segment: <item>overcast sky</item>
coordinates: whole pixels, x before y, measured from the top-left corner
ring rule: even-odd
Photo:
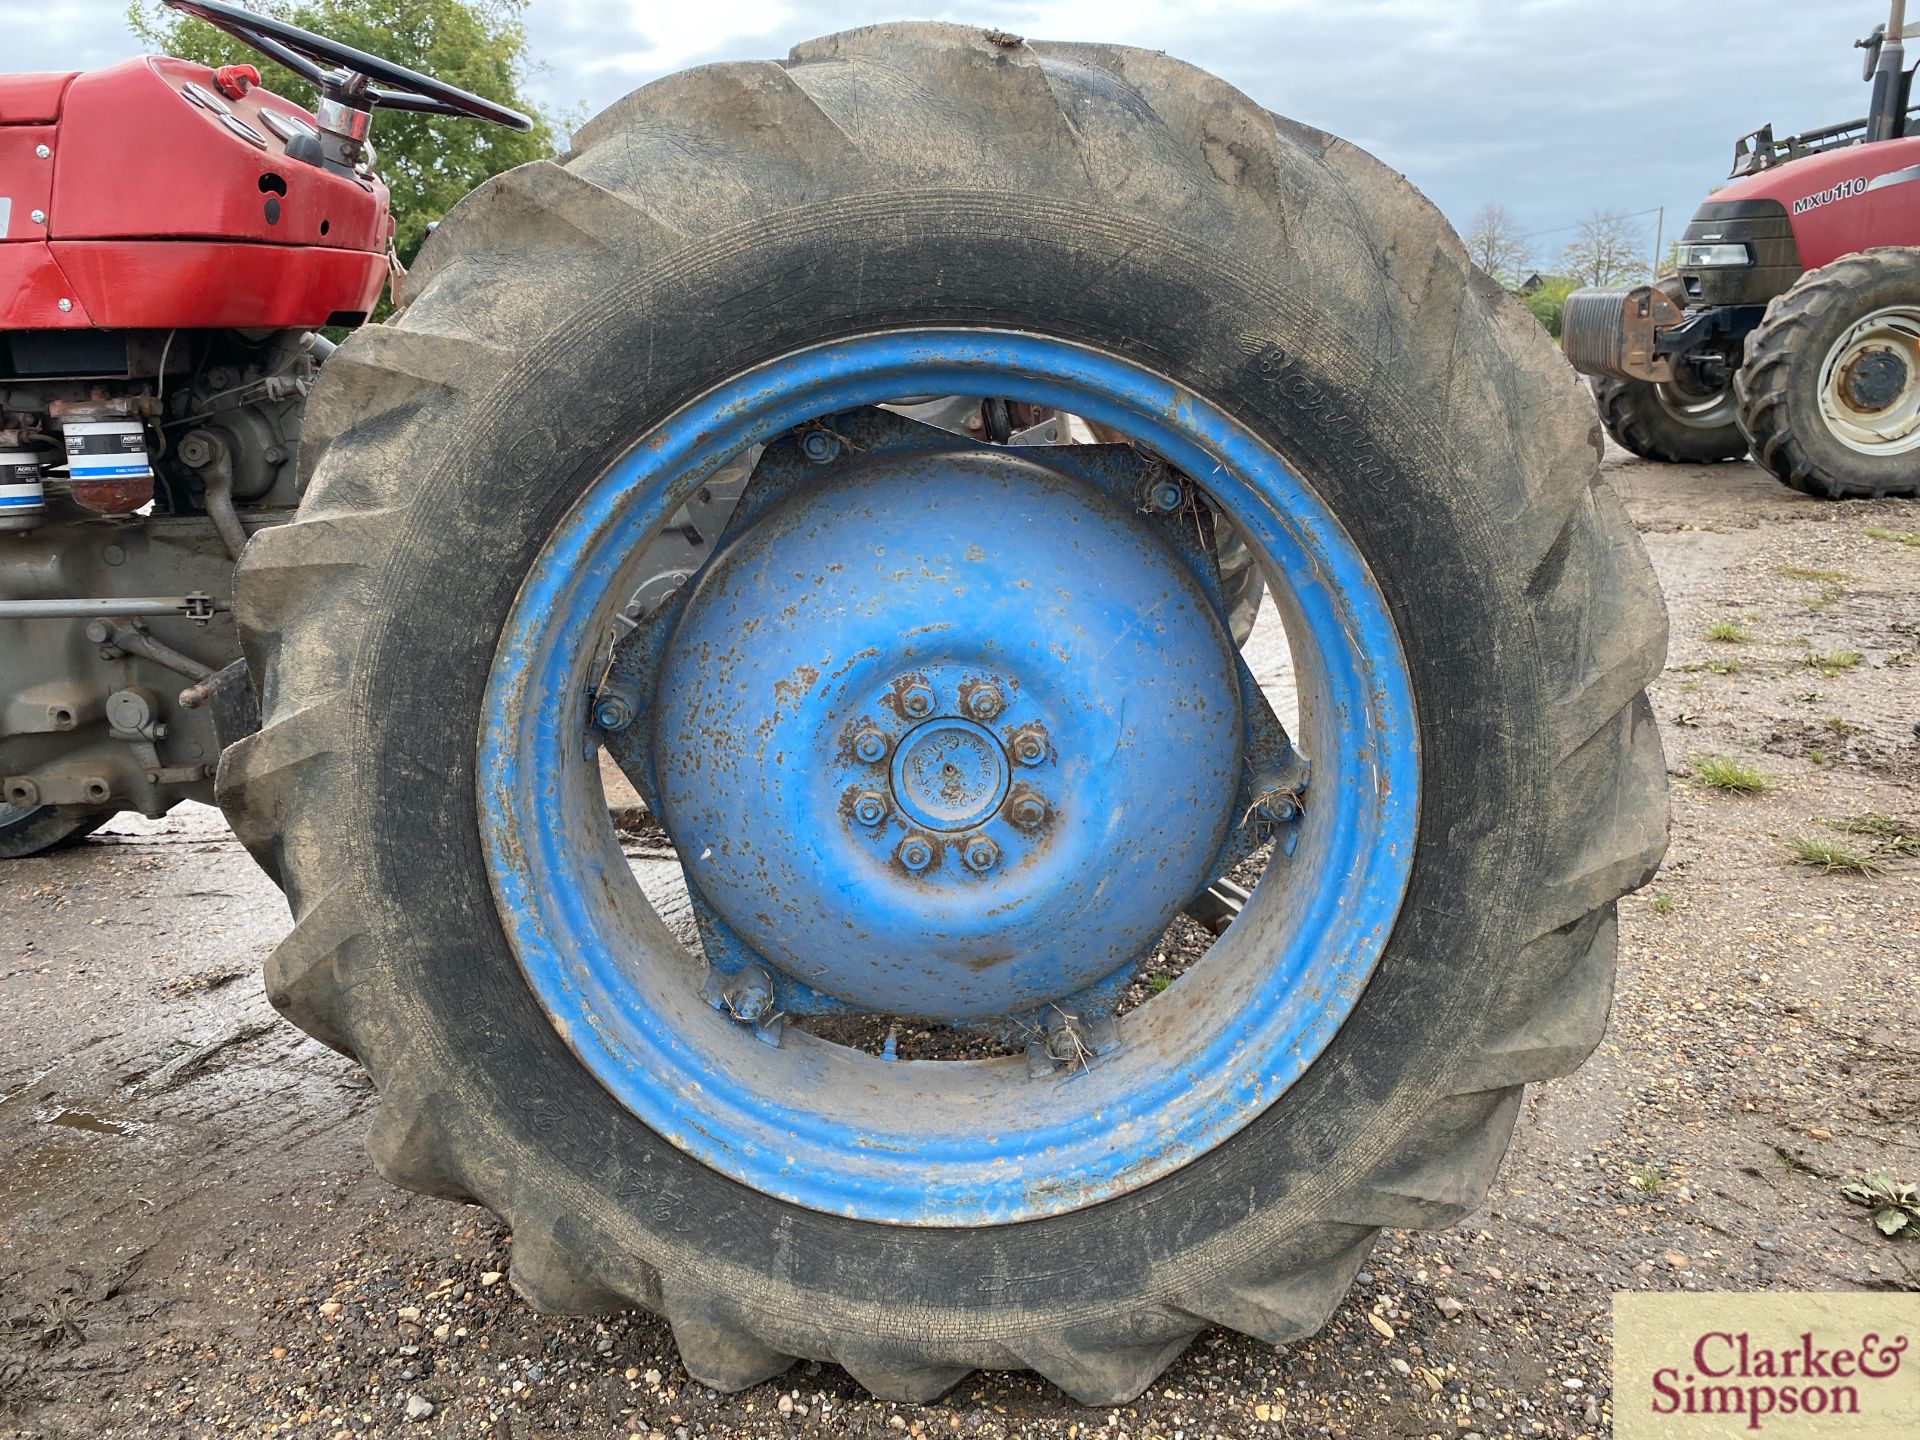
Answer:
[[[1727,170],[1734,138],[1771,120],[1781,134],[1860,115],[1868,95],[1851,42],[1887,18],[1883,0],[1210,0],[982,0],[964,5],[872,3],[838,0],[534,0],[527,14],[538,99],[555,109],[598,108],[662,73],[713,60],[779,57],[797,40],[904,13],[1002,28],[1035,38],[1102,40],[1159,48],[1211,69],[1271,108],[1356,141],[1404,172],[1461,227],[1485,202],[1503,203],[1533,232],[1539,260],[1548,262],[1569,237],[1558,229],[1598,208],[1622,213],[1668,206],[1668,236]],[[0,0],[0,70],[86,68],[136,53],[122,21],[125,0]],[[1643,217],[1651,250],[1653,215]]]

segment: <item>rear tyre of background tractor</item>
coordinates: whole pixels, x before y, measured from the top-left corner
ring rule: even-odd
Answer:
[[[115,812],[90,810],[83,807],[45,805],[29,807],[0,804],[0,859],[24,858],[84,838],[112,818]]]
[[[1603,425],[1620,446],[1643,458],[1672,463],[1711,463],[1741,458],[1747,453],[1747,441],[1735,418],[1731,387],[1714,394],[1694,395],[1677,386],[1598,376],[1591,383]]]
[[[737,1390],[807,1357],[836,1361],[881,1396],[923,1402],[978,1368],[1032,1368],[1087,1403],[1126,1401],[1210,1324],[1282,1344],[1324,1324],[1382,1226],[1445,1226],[1482,1202],[1528,1083],[1567,1073],[1598,1043],[1612,991],[1616,898],[1648,877],[1665,847],[1665,768],[1643,691],[1664,660],[1665,616],[1645,553],[1598,471],[1586,398],[1531,318],[1472,266],[1439,214],[1383,165],[1162,55],[927,24],[865,28],[800,46],[786,63],[713,65],[650,84],[584,127],[568,156],[498,176],[452,211],[419,257],[406,310],[349,338],[320,375],[305,428],[312,481],[296,523],[257,536],[240,567],[236,602],[265,724],[222,758],[221,799],[241,838],[283,877],[296,926],[269,963],[269,992],[291,1019],[357,1054],[381,1090],[369,1150],[395,1183],[484,1203],[513,1226],[513,1282],[550,1310],[644,1306],[665,1315],[694,1378]],[[757,635],[881,616],[902,645],[954,622],[962,599],[1043,579],[1026,610],[1102,593],[1096,554],[1119,548],[1156,576],[1170,563],[1137,503],[1095,504],[1053,480],[980,509],[978,496],[1050,459],[973,445],[887,487],[861,469],[842,491],[804,476],[879,424],[842,407],[959,388],[988,364],[985,394],[1048,403],[1175,448],[1210,426],[1179,466],[1259,550],[1271,601],[1299,620],[1302,695],[1344,655],[1392,680],[1363,704],[1406,720],[1346,767],[1340,719],[1325,719],[1297,853],[1278,861],[1200,967],[1122,1019],[1113,1058],[1063,1078],[1014,1058],[960,1073],[1037,1130],[1136,1073],[1185,1102],[1259,1091],[1230,1135],[1087,1121],[1070,1140],[1119,1174],[1054,1173],[1042,1148],[1000,1157],[1031,1184],[952,1191],[950,1171],[1005,1140],[952,1104],[942,1133],[871,1143],[833,1119],[847,1108],[883,1131],[955,1062],[892,1063],[793,1036],[778,1046],[663,976],[674,936],[642,916],[606,951],[542,946],[625,881],[602,801],[576,831],[605,885],[516,890],[526,866],[567,863],[565,814],[596,781],[579,672],[605,610],[575,610],[616,539],[656,534],[702,473],[674,457],[727,424],[801,481],[693,584],[681,627],[725,639],[668,651],[654,744],[683,713],[695,743],[653,759],[686,807],[874,755],[752,754],[718,731],[723,710],[811,704],[865,649],[797,650],[770,682],[672,690],[679,669],[735,665]],[[1210,985],[1347,932],[1288,912],[1374,865],[1399,878],[1360,904],[1375,947],[1301,1060],[1186,1070],[1160,1063],[1150,1017],[1232,1002],[1219,1028],[1268,1036],[1265,992]],[[1030,678],[1122,650],[1172,677],[1231,653],[1228,621],[1177,597],[1164,608],[1119,604],[1097,645],[1033,645]],[[681,853],[688,877],[707,877],[745,848],[765,867],[799,866],[859,829],[852,812],[821,814],[814,838],[760,824]],[[921,528],[874,540],[875,517],[911,513],[932,484],[971,504],[978,542],[923,566]],[[1326,862],[1344,777],[1417,830],[1417,843]],[[889,896],[915,884],[968,925],[968,875],[903,849],[863,874]],[[1132,875],[1190,839],[1163,826],[1094,866],[1089,892],[1133,903]],[[1150,813],[1185,778],[1211,710],[1195,713],[1128,804]],[[627,1070],[598,1059],[639,1020],[681,1046]],[[899,579],[854,606],[810,600],[885,557]],[[1380,607],[1358,630],[1311,622],[1325,595]],[[1155,688],[1080,693],[1079,710],[1152,710]],[[584,998],[608,983],[654,1001],[623,1013]],[[802,541],[834,565],[761,563]],[[942,720],[959,744],[992,754],[982,726]],[[1041,534],[1030,519],[1066,506],[1086,523]],[[1323,986],[1303,984],[1274,1002],[1323,1007]],[[683,1053],[702,1079],[661,1082]],[[1290,546],[1338,565],[1277,564]]]
[[[1739,422],[1757,460],[1786,485],[1815,497],[1838,499],[1920,496],[1920,248],[1882,247],[1850,255],[1806,275],[1769,304],[1763,322],[1747,337],[1745,360],[1735,379]]]

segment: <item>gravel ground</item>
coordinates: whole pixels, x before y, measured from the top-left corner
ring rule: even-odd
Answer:
[[[1656,468],[1613,455],[1609,472],[1642,529],[1673,605],[1672,667],[1654,689],[1675,781],[1674,843],[1664,874],[1623,906],[1620,989],[1606,1042],[1578,1075],[1531,1091],[1511,1154],[1484,1211],[1450,1233],[1385,1233],[1352,1294],[1320,1336],[1281,1352],[1227,1333],[1204,1336],[1134,1405],[1087,1411],[1032,1377],[976,1376],[933,1407],[874,1403],[835,1367],[807,1364],[747,1393],[721,1397],[686,1378],[662,1323],[639,1314],[600,1322],[536,1316],[504,1283],[511,1243],[483,1211],[396,1193],[372,1174],[360,1146],[373,1098],[356,1067],[277,1022],[260,993],[257,966],[286,925],[279,897],[208,811],[116,825],[83,847],[0,868],[0,1008],[10,1023],[0,1062],[0,1434],[15,1436],[718,1435],[1163,1437],[1604,1435],[1610,1427],[1609,1300],[1615,1290],[1920,1287],[1920,1246],[1884,1241],[1838,1189],[1863,1171],[1919,1180],[1920,861],[1895,852],[1919,826],[1920,505],[1819,503],[1790,494],[1750,467]],[[1796,836],[1842,845],[1876,861],[1875,873],[1822,873],[1793,863]],[[1767,788],[1745,796],[1700,784],[1693,766],[1715,756],[1760,769]]]

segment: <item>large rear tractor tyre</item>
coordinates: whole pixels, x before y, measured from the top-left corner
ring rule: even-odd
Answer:
[[[1763,322],[1747,337],[1745,360],[1735,378],[1739,421],[1756,459],[1786,485],[1810,495],[1836,499],[1920,496],[1920,248],[1882,247],[1850,255],[1806,275],[1769,304]]]
[[[0,860],[25,858],[84,838],[112,818],[115,812],[111,810],[102,811],[83,807],[46,805],[25,807],[0,803]]]
[[[269,994],[294,1021],[358,1055],[382,1093],[369,1150],[395,1183],[483,1203],[514,1227],[512,1280],[544,1309],[645,1306],[665,1315],[694,1378],[738,1390],[815,1356],[896,1400],[930,1400],[976,1368],[1032,1368],[1090,1404],[1128,1400],[1211,1324],[1282,1344],[1323,1325],[1383,1226],[1446,1226],[1482,1203],[1529,1083],[1567,1073],[1598,1043],[1611,999],[1617,897],[1650,876],[1666,845],[1665,766],[1643,689],[1663,664],[1665,614],[1646,556],[1599,472],[1591,408],[1537,325],[1477,270],[1435,209],[1377,161],[1161,54],[908,23],[808,42],[783,63],[716,64],[649,84],[585,126],[568,155],[497,176],[450,213],[419,257],[403,312],[348,339],[319,376],[306,427],[312,479],[296,523],[257,535],[240,566],[236,604],[266,723],[223,757],[221,798],[241,838],[283,876],[296,926],[268,964]],[[1291,744],[1237,657],[1211,541],[1217,516],[1253,551],[1295,657],[1300,712]],[[1002,447],[911,424],[879,403],[932,394],[999,396],[1088,418],[1138,445]],[[604,753],[638,785],[679,855],[707,963],[661,921],[619,850],[597,774]],[[1270,849],[1274,857],[1211,951],[1116,1021],[1112,996],[1199,886]],[[1014,1037],[992,1058],[894,1058],[890,1014]],[[765,446],[731,515],[709,524],[715,466]],[[693,532],[719,544],[685,584],[664,558]],[[877,1053],[824,1037],[844,1017],[878,1019]],[[606,657],[621,607],[639,627]]]
[[[1609,434],[1624,448],[1642,458],[1671,463],[1716,463],[1746,456],[1748,443],[1737,422],[1731,387],[1709,394],[1694,394],[1679,386],[1597,376],[1591,383],[1600,416]]]

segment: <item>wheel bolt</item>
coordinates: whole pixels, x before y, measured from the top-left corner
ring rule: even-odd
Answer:
[[[926,685],[916,683],[908,686],[901,693],[901,705],[907,715],[915,718],[924,717],[932,713],[934,705],[934,695]]]
[[[975,719],[983,721],[990,720],[1001,712],[1004,707],[1004,701],[998,689],[991,685],[981,685],[972,690],[967,698],[967,709]]]
[[[1008,809],[1009,820],[1017,827],[1027,830],[1038,828],[1045,820],[1047,813],[1045,802],[1037,795],[1026,793],[1015,796]]]
[[[932,846],[923,838],[918,836],[910,836],[901,842],[896,854],[899,863],[910,872],[917,873],[923,871],[931,864],[933,856]]]
[[[861,794],[855,801],[853,807],[854,818],[861,824],[871,827],[879,826],[886,818],[888,813],[888,806],[884,798],[876,792],[869,791]]]
[[[627,696],[617,692],[608,692],[596,697],[593,714],[594,722],[600,729],[610,732],[622,731],[630,725],[634,718],[634,708]]]
[[[999,857],[998,849],[991,840],[984,837],[976,837],[968,842],[963,852],[963,859],[968,868],[977,873],[984,873],[990,870],[997,864]]]
[[[837,456],[841,448],[839,440],[828,431],[817,429],[806,432],[801,443],[803,452],[808,459],[816,463],[827,463]]]
[[[1014,737],[1012,744],[1013,757],[1020,765],[1031,766],[1038,765],[1045,759],[1047,748],[1045,736],[1037,731],[1024,731]]]
[[[1162,477],[1149,487],[1147,499],[1150,508],[1161,513],[1171,513],[1180,509],[1185,499],[1182,485],[1177,480]]]
[[[885,757],[887,749],[885,737],[876,730],[868,729],[860,732],[855,739],[853,748],[857,759],[867,763],[877,763]]]

